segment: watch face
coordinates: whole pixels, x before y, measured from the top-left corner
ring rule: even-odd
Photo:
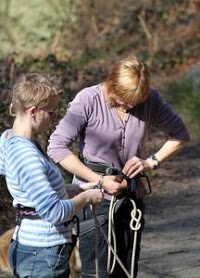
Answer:
[[[159,162],[155,155],[152,155],[151,158],[153,165],[154,166],[153,169],[157,168],[159,166]]]

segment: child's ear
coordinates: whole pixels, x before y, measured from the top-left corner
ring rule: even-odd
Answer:
[[[28,113],[32,116],[30,117],[34,117],[36,115],[37,109],[34,105],[33,107],[30,107]]]

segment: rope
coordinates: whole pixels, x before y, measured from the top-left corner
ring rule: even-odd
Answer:
[[[99,228],[100,224],[99,224],[97,219],[95,210],[95,206],[92,206],[93,218],[94,216],[95,222],[95,266],[96,278],[99,278],[99,271],[98,256],[98,242]]]
[[[134,200],[130,199],[131,202],[133,206],[133,210],[131,212],[131,216],[130,227],[134,232],[133,246],[131,266],[131,277],[133,277],[135,268],[135,255],[136,251],[137,237],[137,232],[141,227],[141,223],[142,213],[140,209],[137,209],[136,204]],[[138,212],[138,217],[136,217],[136,215]],[[134,223],[135,221],[135,225],[134,227]]]
[[[95,226],[95,261],[96,277],[98,278],[99,276],[98,257],[98,229],[99,227],[108,245],[108,256],[107,271],[110,275],[114,270],[114,269],[116,262],[117,261],[127,276],[129,278],[133,278],[135,267],[135,258],[137,239],[137,232],[141,227],[141,223],[140,223],[142,215],[142,214],[141,210],[136,207],[135,201],[130,198],[129,199],[131,202],[133,206],[133,211],[132,209],[131,214],[130,229],[134,230],[133,247],[132,252],[131,269],[131,273],[129,273],[122,262],[117,254],[117,246],[115,234],[114,219],[114,214],[117,203],[122,201],[122,199],[117,199],[113,196],[111,200],[109,209],[108,226],[108,236],[106,235],[97,218],[96,215],[94,206],[92,206],[93,214],[95,221],[96,225]],[[113,254],[113,259],[112,266],[110,266],[111,264],[111,251]],[[137,216],[138,213],[138,218]]]
[[[126,274],[128,278],[132,278],[127,271],[120,259],[114,250],[111,244],[108,240],[108,238],[100,224],[97,218],[96,217],[95,215],[96,220],[98,224],[98,226],[100,229],[104,237],[104,238],[106,241],[111,250],[115,256],[117,261],[118,261],[119,264]]]
[[[115,198],[113,197],[112,196],[109,208],[108,225],[108,241],[113,243],[113,249],[116,255],[117,252],[117,249],[115,233],[114,219],[114,215],[115,209],[117,202],[115,202]],[[111,262],[111,249],[109,245],[108,247],[108,256],[107,267],[107,271],[108,273],[112,273],[114,269],[116,262],[116,257],[114,256],[112,264],[112,267],[110,266]]]

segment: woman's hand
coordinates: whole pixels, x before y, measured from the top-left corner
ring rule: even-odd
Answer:
[[[99,182],[99,180],[95,181],[97,182],[89,182],[83,183],[79,185],[80,188],[85,191],[86,190],[90,189],[94,189],[95,186],[98,186]]]
[[[97,186],[99,181],[95,182],[84,182],[80,184],[72,183],[73,184],[69,183],[71,184],[66,184],[66,189],[69,196],[71,198],[77,195],[82,192],[90,189],[94,189],[95,187],[96,186]]]
[[[132,178],[136,176],[138,174],[143,171],[147,172],[147,171],[151,170],[151,165],[146,161],[148,160],[143,160],[140,158],[136,156],[135,156],[126,162],[122,170],[123,173],[130,178]]]
[[[112,195],[116,196],[121,193],[122,189],[127,187],[127,183],[126,180],[122,180],[117,176],[111,175],[113,176],[102,176],[101,179],[101,183],[102,189],[106,191],[108,193]],[[85,191],[85,190],[94,189],[96,185],[97,187],[99,184],[99,180],[95,182],[91,182],[83,183],[79,185],[80,188]]]
[[[119,195],[121,193],[122,189],[127,187],[127,183],[126,180],[121,180],[119,177],[111,175],[109,176],[103,176],[103,180],[102,185],[103,189],[108,193],[115,196]]]

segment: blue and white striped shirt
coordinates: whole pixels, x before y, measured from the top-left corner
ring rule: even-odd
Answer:
[[[71,241],[71,223],[66,226],[66,222],[72,219],[75,213],[74,203],[68,199],[68,194],[65,187],[65,182],[59,169],[47,156],[38,149],[34,142],[23,137],[9,137],[10,130],[3,132],[0,141],[0,174],[5,175],[8,189],[13,198],[13,206],[21,205],[27,207],[35,208],[41,219],[36,220],[22,219],[20,227],[16,227],[13,237],[15,240],[17,238],[20,243],[28,246],[47,247],[53,246]]]

